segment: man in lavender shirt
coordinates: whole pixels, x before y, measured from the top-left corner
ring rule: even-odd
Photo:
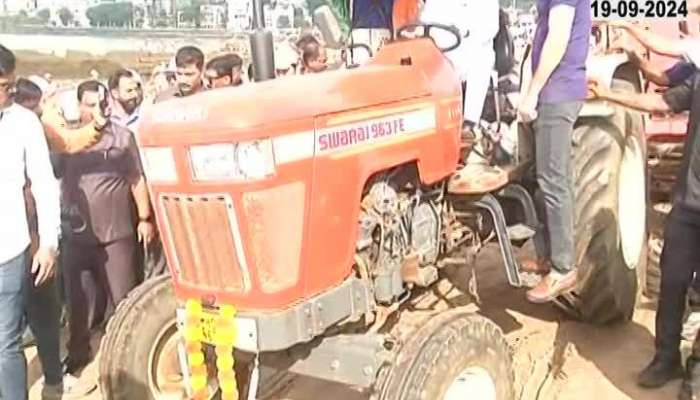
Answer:
[[[532,62],[533,78],[519,106],[519,114],[524,122],[532,121],[535,133],[537,181],[542,195],[543,224],[538,230],[535,240],[538,260],[524,263],[521,268],[527,271],[547,273],[540,283],[526,294],[529,300],[538,303],[548,302],[575,287],[577,280],[574,249],[574,227],[571,156],[573,127],[587,93],[585,65],[588,53],[592,25],[590,6],[590,0],[537,0],[538,21],[533,45]]]

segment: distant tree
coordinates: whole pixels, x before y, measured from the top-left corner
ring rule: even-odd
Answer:
[[[192,0],[189,5],[183,7],[181,11],[182,11],[181,18],[184,22],[188,22],[194,24],[198,29],[201,24],[201,8],[200,10],[201,2],[198,0]]]
[[[20,10],[18,14],[20,17],[24,19],[28,18],[28,14],[26,10]]]
[[[41,20],[43,24],[47,24],[51,18],[51,13],[49,9],[45,8],[46,9],[42,9],[37,12],[37,17]]]
[[[95,27],[112,26],[124,27],[133,26],[133,19],[134,15],[133,4],[129,2],[122,2],[118,3],[102,3],[96,6],[88,8],[86,14],[91,26]]]
[[[62,7],[58,12],[58,16],[64,26],[67,26],[73,23],[74,19],[74,16],[72,12],[66,7]]]

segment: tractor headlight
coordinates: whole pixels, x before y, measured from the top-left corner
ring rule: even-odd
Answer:
[[[192,146],[189,150],[193,173],[195,180],[204,181],[237,180],[250,180],[261,179],[274,173],[275,169],[271,141],[266,139],[259,141],[244,142],[237,144],[221,144]]]
[[[236,148],[236,159],[239,170],[244,179],[261,179],[273,174],[275,170],[273,151],[272,147],[271,140],[260,140],[255,141],[239,143]]]
[[[141,155],[144,173],[149,182],[158,183],[173,183],[177,182],[177,173],[172,149],[167,147],[144,147],[141,151]]]

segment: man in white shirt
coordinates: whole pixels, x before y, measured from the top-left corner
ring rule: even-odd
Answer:
[[[34,113],[12,102],[11,96],[14,86],[15,58],[11,51],[0,45],[0,221],[0,287],[0,395],[3,399],[27,400],[26,360],[20,346],[25,308],[25,298],[30,285],[40,285],[54,274],[60,224],[59,188],[50,163],[48,148],[41,123]],[[39,248],[33,256],[30,268],[28,262],[30,241],[23,189],[28,177],[32,182],[31,191],[35,200],[38,217]]]
[[[499,4],[497,0],[427,0],[421,14],[420,20],[424,23],[436,23],[454,27],[458,29],[461,36],[461,45],[456,49],[445,54],[452,63],[466,85],[464,96],[464,124],[468,131],[480,121],[486,96],[490,83],[490,78],[494,68],[495,56],[493,41],[499,30]],[[451,46],[454,42],[452,35],[436,30],[430,33],[441,47]]]

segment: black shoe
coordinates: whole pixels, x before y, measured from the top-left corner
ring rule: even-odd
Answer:
[[[686,370],[680,390],[678,398],[680,400],[700,400],[700,360],[692,356],[689,356],[686,364]]]
[[[91,361],[89,356],[78,357],[74,357],[70,355],[63,361],[63,373],[65,374],[76,375],[86,367]]]
[[[646,388],[657,388],[662,386],[672,380],[681,378],[684,373],[680,360],[670,361],[656,356],[648,366],[644,370],[639,373],[637,382],[639,386]]]

